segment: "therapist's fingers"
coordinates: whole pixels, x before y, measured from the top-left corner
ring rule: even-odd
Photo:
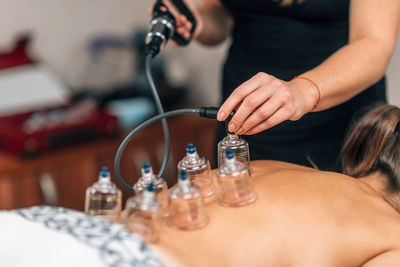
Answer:
[[[273,76],[260,72],[236,88],[220,108],[217,117],[218,120],[221,121],[225,120],[237,105],[241,103],[247,96],[256,90],[264,83],[266,83],[271,80]]]
[[[255,127],[249,131],[244,134],[249,135],[251,135],[256,134],[271,128],[282,122],[287,120],[288,118],[287,113],[288,115],[288,111],[286,107],[282,107],[278,110],[271,116],[266,120]]]
[[[181,15],[179,16],[182,24],[186,29],[186,30],[190,31],[192,28],[192,23],[188,21],[187,17],[183,15]]]
[[[242,126],[237,132],[238,135],[242,135],[251,130],[261,123],[263,122],[274,114],[278,110],[283,106],[284,102],[279,96],[280,95],[275,95],[272,97],[266,102],[257,109],[250,117],[246,119]]]
[[[239,129],[248,118],[248,117],[262,105],[269,100],[273,93],[270,87],[264,85],[253,92],[244,99],[237,110],[235,114],[232,118],[229,124],[228,130],[231,132],[235,132],[239,134]],[[255,126],[254,124],[251,128],[247,128],[248,131]]]
[[[175,30],[186,40],[190,38],[190,30],[191,30],[193,26],[191,22],[189,22],[185,15],[176,15],[175,18],[176,28]],[[153,15],[153,6],[150,6],[147,10],[147,15],[150,17],[154,16]],[[172,41],[172,43],[176,46],[178,46],[176,42]]]
[[[178,15],[176,19],[176,30],[184,39],[188,40],[190,37],[190,30],[192,27],[192,25],[187,19],[184,15]]]

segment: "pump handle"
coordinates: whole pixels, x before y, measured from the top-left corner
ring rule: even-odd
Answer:
[[[190,36],[187,40],[181,35],[175,31],[174,32],[172,38],[178,45],[183,46],[189,44],[193,36],[195,29],[197,25],[197,22],[193,14],[187,6],[183,1],[184,0],[171,0],[172,3],[182,15],[184,15],[192,25],[192,27],[190,31]],[[163,0],[157,0],[156,3],[153,8],[153,18],[158,16],[163,13],[164,14],[169,14],[167,15],[173,17],[168,8],[162,1]],[[175,23],[175,18],[174,21]]]

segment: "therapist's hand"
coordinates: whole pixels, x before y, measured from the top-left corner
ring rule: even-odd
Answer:
[[[248,135],[255,134],[268,129],[286,120],[298,120],[306,113],[310,112],[314,107],[318,100],[319,96],[317,91],[309,81],[302,79],[295,79],[289,82],[284,81],[265,73],[259,73],[239,86],[233,92],[223,104],[218,113],[218,120],[222,121],[226,119],[233,110],[237,111],[229,123],[228,130],[240,135]]]
[[[173,15],[175,19],[176,26],[175,30],[185,39],[188,40],[190,37],[190,32],[192,28],[192,24],[187,18],[187,17],[179,13],[176,9],[173,4],[171,4],[169,0],[164,0],[163,3],[168,6],[168,8]],[[195,1],[190,0],[185,0],[185,4],[189,7],[192,13],[196,20],[196,28],[193,34],[193,39],[196,39],[199,34],[202,30],[203,26],[203,22],[198,10],[197,6]],[[153,6],[150,6],[147,11],[149,17],[152,17]],[[171,40],[172,43],[176,46],[178,46],[175,41]]]

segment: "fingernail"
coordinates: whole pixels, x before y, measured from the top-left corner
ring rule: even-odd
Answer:
[[[237,135],[242,135],[244,131],[243,128],[241,128],[237,131]]]
[[[224,119],[225,113],[223,112],[219,112],[217,116],[217,119],[220,121]]]
[[[229,132],[233,132],[231,133],[235,132],[236,128],[235,124],[231,123],[230,123],[228,128]]]

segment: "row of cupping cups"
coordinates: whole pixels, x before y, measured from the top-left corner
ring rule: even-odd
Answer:
[[[176,229],[189,230],[201,228],[207,224],[208,218],[204,203],[204,198],[210,198],[216,191],[212,178],[211,172],[209,167],[203,170],[196,168],[197,172],[192,172],[192,177],[189,177],[188,172],[181,167],[178,181],[171,189],[167,190],[165,181],[153,174],[149,166],[145,164],[143,170],[143,175],[135,185],[136,196],[128,199],[126,207],[123,216],[123,222],[128,229],[139,234],[148,242],[156,242],[159,237],[159,232],[160,218],[167,217],[168,225]],[[224,206],[239,206],[246,205],[253,202],[257,198],[257,194],[254,190],[248,165],[245,164],[235,158],[231,150],[227,149],[225,163],[220,166],[217,172],[218,196],[219,203]],[[193,151],[189,151],[190,156],[194,156]],[[194,149],[190,144],[188,150]]]
[[[159,227],[162,218],[167,217],[168,224],[175,229],[190,230],[200,228],[207,224],[208,219],[203,200],[212,197],[216,191],[211,172],[209,161],[204,157],[198,154],[192,143],[187,146],[187,156],[178,164],[179,174],[178,181],[169,191],[165,180],[154,174],[149,164],[145,163],[142,169],[142,175],[134,186],[135,196],[128,199],[122,218],[123,224],[131,231],[139,234],[148,242],[156,242],[159,237]],[[216,174],[216,178],[218,186],[218,199],[220,204],[224,206],[243,206],[255,201],[257,194],[254,190],[248,162],[243,160],[243,148],[235,155],[230,148],[221,146],[221,141],[218,148],[219,156],[222,149],[224,150],[223,159],[219,159],[220,164]],[[121,209],[121,193],[110,181],[108,171],[104,169],[100,174],[99,181],[87,190],[85,210],[88,214],[102,215],[115,220]],[[231,140],[235,140],[228,136]]]

